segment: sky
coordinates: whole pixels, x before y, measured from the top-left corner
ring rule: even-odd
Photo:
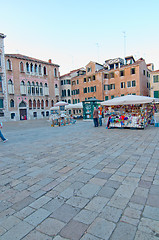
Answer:
[[[103,64],[104,60],[133,55],[136,60],[143,57],[147,63],[154,63],[155,69],[159,69],[159,0],[98,0],[6,0],[0,0],[0,33],[4,33],[7,37],[5,39],[5,53],[17,53],[47,61],[51,58],[53,63],[60,65],[60,71],[61,75],[70,72],[71,70],[86,66],[91,60]]]

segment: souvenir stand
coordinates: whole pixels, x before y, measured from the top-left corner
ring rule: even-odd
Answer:
[[[154,106],[153,101],[154,103],[154,98],[147,97],[143,96],[131,95],[126,95],[128,96],[118,97],[101,103],[105,108],[105,112],[109,115],[107,123],[107,128],[131,128],[144,129],[147,125],[152,123],[154,118]]]
[[[102,102],[102,101],[95,98],[91,98],[82,102],[83,104],[83,119],[87,120],[89,119],[93,119],[93,115],[94,107],[99,108],[97,107],[101,104],[98,103]]]
[[[61,102],[63,101],[56,103],[54,107],[50,108],[50,113],[51,111],[50,117],[51,125],[52,127],[59,126],[65,126],[65,125],[70,123],[70,117],[67,110],[65,108],[66,105],[69,105],[65,102]]]
[[[81,102],[74,104],[70,104],[66,106],[66,110],[70,111],[69,112],[69,116],[70,115],[75,119],[79,119],[83,118],[83,106],[82,102]]]

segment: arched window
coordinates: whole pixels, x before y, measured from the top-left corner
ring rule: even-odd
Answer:
[[[12,98],[10,101],[10,107],[13,108],[14,108],[14,100]]]
[[[36,100],[34,98],[33,103],[33,109],[36,109]]]
[[[40,83],[40,94],[42,97],[43,93],[43,85],[44,84]]]
[[[35,85],[33,81],[32,83],[32,88],[31,86],[32,91],[32,95],[35,95]]]
[[[8,82],[8,93],[10,94],[14,94],[14,87],[13,83],[11,79],[9,79]]]
[[[19,105],[19,107],[26,107],[26,104],[23,100]]]
[[[26,66],[26,70],[29,74],[30,70],[29,63],[27,61]]]
[[[54,68],[54,77],[57,77],[57,70],[58,69]]]
[[[39,95],[39,85],[37,81],[36,84],[36,95]]]
[[[12,70],[11,60],[9,58],[7,61],[7,70]]]
[[[34,72],[34,68],[32,62],[30,65],[30,70],[32,74]]]
[[[43,70],[43,74],[46,75],[46,67],[44,65]]]
[[[35,64],[34,69],[35,73],[37,73],[37,64]]]
[[[29,96],[31,93],[31,85],[29,81],[27,83],[27,90]]]
[[[41,100],[41,109],[44,109],[44,100]]]
[[[48,107],[49,105],[49,103],[47,99],[45,102],[45,106]]]
[[[41,65],[39,65],[39,75],[42,75]]]
[[[23,86],[25,85],[25,82],[23,81],[22,80],[20,85]]]
[[[29,103],[29,109],[32,109],[32,100],[30,98]]]
[[[52,99],[51,101],[51,107],[55,106],[54,105],[54,101]]]
[[[47,83],[46,82],[44,86],[47,87]]]
[[[37,103],[37,109],[40,109],[40,100],[38,98]]]
[[[55,84],[55,88],[58,88],[58,86],[59,85]]]
[[[23,62],[20,62],[20,72],[24,72],[24,66]]]

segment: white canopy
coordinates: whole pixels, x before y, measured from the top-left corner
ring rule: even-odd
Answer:
[[[70,104],[66,106],[66,109],[82,109],[83,107],[83,105],[81,101],[80,103],[74,104]]]
[[[148,97],[144,96],[132,95],[125,95],[127,96],[117,97],[113,99],[102,102],[101,105],[109,106],[118,105],[122,105],[137,104],[141,104],[150,103],[156,100],[155,99],[155,98]]]

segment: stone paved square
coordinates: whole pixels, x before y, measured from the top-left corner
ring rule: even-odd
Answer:
[[[92,122],[77,121],[76,124],[63,127],[52,128],[47,120],[43,119],[42,120],[11,122],[5,123],[3,131],[9,140],[6,144],[0,141],[0,239],[5,240],[50,240],[54,239],[61,240],[74,240],[78,239],[87,240],[102,240],[106,239],[115,240],[157,240],[159,235],[159,203],[158,199],[159,193],[159,128],[150,126],[144,130],[118,129],[105,129],[105,126],[94,128]]]

